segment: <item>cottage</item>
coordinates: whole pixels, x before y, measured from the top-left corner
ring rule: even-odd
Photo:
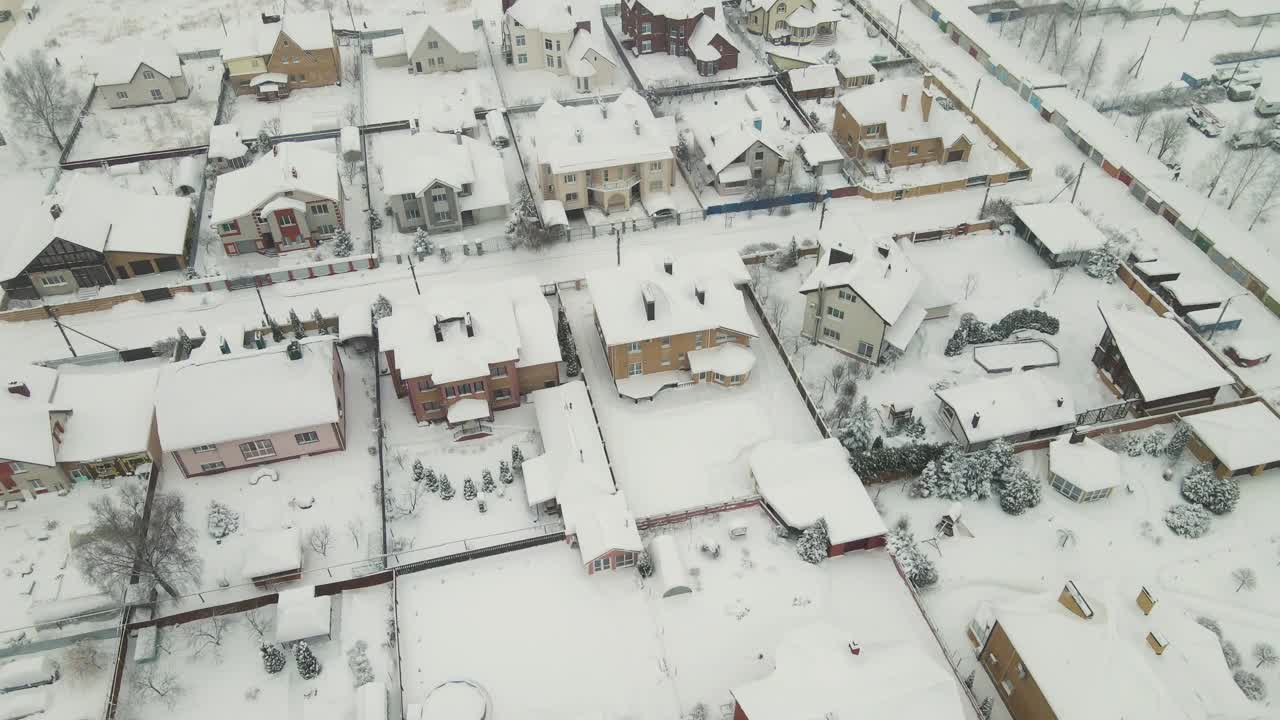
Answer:
[[[748,345],[757,334],[740,288],[750,280],[740,257],[731,249],[686,255],[657,262],[641,254],[625,258],[622,266],[588,272],[587,277],[594,305],[596,326],[603,343],[608,366],[620,393],[631,398],[653,397],[661,388],[686,382],[709,382],[728,386],[746,383],[756,360]]]
[[[994,440],[1001,439],[1014,443],[1059,435],[1075,425],[1076,413],[1074,403],[1063,388],[1033,372],[1021,372],[943,389],[935,393],[940,401],[938,418],[965,452],[981,449]]]
[[[272,100],[286,97],[295,89],[327,86],[341,83],[342,64],[330,17],[327,11],[287,12],[279,23],[256,25],[251,23],[232,30],[222,50],[222,58],[231,88],[239,95],[257,95],[259,99]]]
[[[691,58],[702,76],[714,75],[721,70],[737,68],[739,50],[730,39],[730,35],[718,17],[723,13],[719,1],[707,2],[703,0],[624,0],[621,7],[623,33],[628,38],[623,44],[638,55],[661,53]]]
[[[403,34],[374,39],[373,44],[374,62],[379,67],[408,67],[410,73],[433,73],[478,68],[479,34],[473,26],[474,12],[455,11],[420,15],[407,15],[402,23]]]
[[[316,336],[259,350],[224,347],[224,354],[175,363],[162,368],[157,391],[156,415],[161,449],[171,455],[185,477],[217,473],[267,463],[345,449],[345,378],[342,363],[332,336]],[[200,413],[191,413],[191,404],[199,399]]]
[[[233,124],[220,124],[210,128],[208,151],[208,158],[214,169],[218,173],[245,167],[252,158],[248,146],[242,138],[238,127]]]
[[[567,3],[562,0],[503,0],[502,48],[506,62],[517,70],[544,70],[557,75],[574,77],[577,91],[586,92],[612,84],[616,66],[602,38],[592,32],[591,18],[597,15],[594,4]]]
[[[309,144],[281,143],[246,167],[218,177],[211,216],[212,226],[217,233],[226,253],[231,256],[254,252],[270,255],[313,248],[345,226],[342,205],[343,198],[336,157],[331,149],[321,149]]]
[[[767,440],[751,451],[748,460],[750,471],[756,488],[766,504],[793,530],[803,530],[822,520],[826,522],[830,545],[827,556],[834,557],[855,550],[864,550],[885,546],[887,530],[858,475],[850,468],[848,454],[837,439],[829,438],[802,445],[782,440]]]
[[[944,95],[931,74],[925,74],[922,88],[917,90],[914,79],[904,78],[876,83],[842,95],[838,101],[832,131],[833,137],[849,156],[868,162],[882,162],[893,168],[934,163],[943,164],[968,161],[974,141],[980,140],[977,130],[961,112],[951,111],[934,100]]]
[[[384,354],[398,397],[407,398],[418,422],[446,422],[458,439],[485,436],[496,411],[518,406],[533,390],[558,385],[561,358],[554,315],[539,285],[530,277],[520,276],[487,286],[431,287],[415,302],[400,305],[393,316],[381,319],[378,326],[379,350]]]
[[[0,503],[37,497],[46,493],[60,491],[70,487],[70,481],[56,460],[56,453],[69,422],[70,413],[65,409],[57,409],[51,402],[57,379],[57,372],[50,368],[32,365],[4,367],[2,379],[6,386],[0,394]]]
[[[588,207],[598,208],[607,213],[617,210],[629,210],[637,200],[646,206],[654,198],[667,198],[675,181],[675,149],[678,143],[674,117],[654,117],[647,102],[631,89],[626,89],[613,101],[590,105],[564,106],[549,98],[535,114],[531,141],[541,199],[561,201],[566,211],[580,215]]]
[[[734,701],[734,720],[795,720],[802,718],[925,718],[932,720],[960,720],[965,717],[965,705],[956,679],[939,660],[914,645],[859,644],[848,633],[822,622],[791,630],[782,639],[775,653],[772,672],[758,680],[729,689]]]
[[[788,71],[785,76],[794,96],[800,99],[827,98],[835,96],[837,87],[841,86],[835,66],[824,63],[819,63]]]
[[[793,145],[784,131],[782,116],[774,109],[769,94],[760,87],[752,87],[743,94],[739,105],[730,104],[731,98],[697,112],[685,113],[685,122],[691,126],[693,136],[712,184],[721,195],[743,194],[753,188],[761,188],[785,178]]]
[[[119,280],[159,272],[176,271],[186,266],[188,239],[194,240],[192,206],[189,198],[130,192],[101,177],[72,172],[59,183],[53,193],[29,210],[5,248],[0,251],[0,285],[11,298],[32,300],[46,296],[70,294],[115,284]]]
[[[1216,472],[1221,476],[1257,475],[1280,466],[1280,419],[1267,402],[1260,401],[1188,416],[1183,420],[1191,427],[1192,435],[1188,447],[1200,461],[1212,463]]]
[[[1100,248],[1106,243],[1106,238],[1093,223],[1070,202],[1057,202],[1014,206],[1016,232],[1052,267],[1057,268],[1075,264],[1084,259],[1088,252]]]
[[[190,92],[181,61],[173,48],[163,43],[151,41],[135,41],[114,48],[96,61],[95,86],[97,94],[112,108],[143,106],[174,102],[189,96]]]
[[[162,457],[155,422],[154,407],[158,374],[158,368],[93,368],[68,365],[60,368],[52,402],[56,406],[68,410],[71,414],[56,453],[57,460],[73,483],[135,475],[158,466]]]
[[[1073,433],[1070,438],[1060,438],[1052,441],[1049,446],[1049,456],[1050,486],[1066,498],[1078,503],[1092,502],[1110,497],[1114,489],[1126,479],[1127,474],[1117,454],[1080,433]]]
[[[1181,410],[1213,403],[1220,388],[1232,383],[1233,377],[1172,318],[1158,316],[1146,311],[1132,311],[1099,307],[1106,329],[1093,354],[1093,363],[1099,370],[1099,375],[1119,398],[1135,400],[1135,411],[1141,415]]]
[[[500,153],[490,145],[462,135],[444,135],[432,132],[420,132],[412,135],[398,134],[382,138],[380,148],[384,158],[381,169],[384,188],[398,231],[409,234],[421,226],[430,232],[455,231],[480,222],[507,219],[509,196]]]
[[[824,0],[820,4],[814,0],[742,0],[741,7],[747,14],[747,30],[754,34],[761,35],[774,44],[808,45],[813,43],[828,44],[834,40],[837,25],[841,19],[838,7]]]

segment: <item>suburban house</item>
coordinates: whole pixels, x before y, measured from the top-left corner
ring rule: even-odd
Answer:
[[[588,574],[634,566],[643,549],[635,520],[627,506],[625,495],[617,489],[585,384],[577,380],[557,386],[533,391],[530,396],[536,414],[544,453],[524,461],[522,471],[528,504],[537,511],[559,514],[565,524],[566,542],[577,547]]]
[[[6,387],[0,395],[0,503],[37,497],[42,494],[64,490],[70,486],[70,481],[56,460],[56,453],[69,423],[69,412],[51,405],[51,401],[57,381],[57,370],[35,365],[17,365],[5,368],[3,377]]]
[[[979,139],[976,127],[967,120],[964,113],[934,107],[936,97],[943,92],[933,87],[933,75],[925,74],[920,90],[912,78],[894,79],[872,84],[841,96],[837,105],[831,133],[848,155],[866,162],[882,162],[893,168],[934,163],[942,164],[968,161],[974,141]]]
[[[981,380],[936,391],[940,404],[938,418],[965,453],[981,449],[997,438],[1011,443],[1057,436],[1072,429],[1076,423],[1076,408],[1066,390],[1033,372],[1020,372]]]
[[[101,177],[72,173],[37,205],[29,210],[0,254],[0,284],[11,298],[27,299],[89,291],[137,276],[185,268],[188,240],[194,237],[190,198],[137,193],[126,190]]]
[[[1058,268],[1075,264],[1084,259],[1087,253],[1103,246],[1107,240],[1098,228],[1070,202],[1057,202],[1014,206],[1014,224],[1016,231],[1051,267]]]
[[[500,154],[494,147],[461,134],[449,135],[432,132],[419,132],[415,134],[389,134],[380,139],[381,169],[384,190],[399,232],[411,233],[420,227],[432,233],[455,230],[481,222],[507,219],[509,196]]]
[[[825,0],[820,4],[814,0],[742,0],[741,7],[746,12],[747,30],[755,34],[762,35],[771,43],[781,44],[807,45],[812,43],[827,44],[834,40],[837,25],[841,18],[837,6],[832,6]]]
[[[592,33],[591,18],[598,15],[597,6],[589,3],[577,4],[563,0],[502,0],[505,17],[502,29],[502,49],[507,62],[518,70],[543,70],[562,76],[573,76],[578,92],[587,92],[598,87],[606,87],[612,84],[616,67],[602,39]]]
[[[801,99],[830,98],[835,96],[836,90],[841,84],[834,65],[823,63],[819,63],[787,71],[784,76],[795,97]]]
[[[722,70],[737,68],[739,50],[729,38],[729,33],[718,16],[722,11],[719,0],[708,3],[703,0],[623,0],[621,7],[622,28],[625,38],[624,45],[637,55],[660,53],[691,58],[701,76],[711,76]]]
[[[1234,378],[1173,318],[1159,316],[1147,311],[1133,311],[1099,307],[1106,329],[1093,354],[1093,364],[1099,369],[1099,376],[1119,398],[1134,401],[1134,411],[1140,415],[1182,410],[1213,403],[1220,388],[1231,384]]]
[[[774,182],[776,178],[785,178],[790,154],[779,118],[766,91],[759,87],[751,87],[744,94],[748,114],[744,117],[724,119],[723,113],[710,110],[686,116],[699,151],[716,191],[726,195],[744,193],[753,187],[762,187]]]
[[[847,89],[854,89],[875,83],[878,79],[878,72],[868,59],[850,57],[841,59],[836,65],[837,74],[841,87]]]
[[[757,333],[741,289],[750,280],[739,254],[729,249],[686,255],[657,262],[643,254],[625,258],[621,266],[587,272],[587,281],[591,291],[597,330],[603,344],[608,365],[620,393],[630,398],[651,397],[662,387],[687,382],[709,382],[726,386],[746,383],[756,360],[748,345]]]
[[[1227,408],[1186,416],[1184,420],[1193,432],[1187,447],[1200,461],[1211,463],[1219,476],[1257,475],[1280,466],[1280,419],[1267,402],[1262,400]]]
[[[1094,718],[1176,718],[1190,720],[1255,720],[1265,714],[1247,700],[1233,679],[1217,635],[1167,599],[1154,597],[1145,587],[1133,586],[1131,595],[1106,586],[1089,587],[1069,580],[1059,592],[1028,596],[997,604],[982,602],[969,628],[969,638],[1012,720],[1088,720]]]
[[[806,302],[801,336],[825,345],[857,360],[871,364],[879,364],[888,346],[904,351],[925,320],[950,315],[951,301],[922,276],[898,243],[888,239],[863,238],[839,240],[819,254],[817,265],[799,288]]]
[[[288,96],[295,89],[341,84],[342,64],[330,17],[327,11],[287,12],[279,23],[244,26],[233,31],[222,49],[222,57],[230,85],[238,95],[256,95],[261,99],[271,100]]]
[[[943,720],[963,720],[966,706],[955,678],[941,662],[914,645],[859,644],[850,633],[821,622],[793,629],[783,636],[774,654],[772,671],[763,678],[729,689],[734,702],[733,720],[790,720],[828,718],[889,718]]]
[[[188,97],[190,92],[181,61],[172,47],[159,42],[132,42],[114,48],[95,62],[95,91],[110,108],[120,108],[152,105],[171,102]]]
[[[751,450],[748,461],[755,487],[765,503],[791,529],[801,531],[822,520],[826,521],[830,546],[827,557],[839,556],[851,551],[883,547],[886,541],[887,529],[857,474],[850,468],[848,453],[835,437],[804,444],[775,439],[761,443]]]
[[[222,354],[202,353],[200,357],[164,366],[160,374],[155,411],[161,449],[170,454],[185,477],[218,473],[278,461],[345,449],[345,374],[333,336],[320,335],[258,349],[242,349],[236,344],[222,345]],[[199,402],[199,412],[193,412],[193,402]]]
[[[575,106],[563,106],[549,98],[535,114],[531,142],[542,199],[560,202],[567,212],[581,211],[588,207],[598,208],[606,212],[629,209],[639,200],[650,214],[673,207],[670,194],[675,174],[675,149],[678,143],[674,117],[656,118],[645,100],[628,87],[612,102]]]
[[[554,314],[540,287],[532,277],[520,276],[487,286],[429,287],[415,302],[397,305],[395,314],[378,321],[379,350],[384,354],[398,397],[407,398],[417,422],[446,422],[458,439],[487,435],[496,411],[517,407],[532,390],[559,385],[561,357]]]
[[[212,225],[229,256],[254,252],[270,255],[316,247],[320,240],[332,237],[344,224],[341,187],[336,157],[333,151],[299,143],[279,143],[247,167],[218,176],[211,217]]]
[[[408,67],[410,73],[429,73],[459,71],[478,67],[479,34],[473,24],[476,16],[472,12],[455,11],[427,14],[406,15],[402,27],[404,33],[373,39],[373,56],[377,67]]]
[[[56,458],[70,480],[80,482],[136,475],[158,466],[161,456],[155,420],[155,403],[158,369],[121,366],[102,368],[67,365],[59,369],[52,405],[71,413],[56,451]]]
[[[1058,438],[1049,443],[1049,485],[1064,497],[1077,503],[1095,502],[1110,497],[1114,489],[1125,481],[1128,475],[1117,454],[1079,432],[1073,432],[1069,438]]]

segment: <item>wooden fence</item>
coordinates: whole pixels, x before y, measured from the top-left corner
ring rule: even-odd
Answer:
[[[758,507],[762,504],[759,495],[706,505],[693,507],[671,512],[637,519],[636,525],[639,530],[646,530],[661,526],[680,523],[696,517],[752,507]]]
[[[58,316],[73,315],[110,309],[117,305],[135,301],[144,302],[148,300],[144,295],[147,291],[140,290],[132,293],[103,296],[60,304],[52,307]],[[0,312],[0,321],[19,322],[51,318],[49,306],[41,305],[34,307]],[[192,291],[190,287],[176,286],[168,288],[172,293],[188,293]]]

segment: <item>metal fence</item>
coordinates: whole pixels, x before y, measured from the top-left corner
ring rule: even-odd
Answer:
[[[1077,414],[1076,424],[1081,426],[1113,421],[1122,419],[1128,416],[1132,409],[1136,406],[1137,400],[1131,399],[1096,408],[1090,409]]]

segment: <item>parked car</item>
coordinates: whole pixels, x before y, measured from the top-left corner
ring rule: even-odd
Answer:
[[[1207,137],[1217,137],[1222,134],[1222,129],[1218,125],[1208,121],[1202,117],[1193,113],[1189,113],[1187,117],[1188,123]]]
[[[1250,149],[1267,145],[1271,140],[1270,134],[1265,128],[1235,133],[1229,138],[1228,143],[1231,148],[1238,150]]]
[[[1255,104],[1255,110],[1256,114],[1262,117],[1270,117],[1280,115],[1280,95],[1269,90],[1266,94],[1260,93]],[[1280,122],[1279,118],[1276,122]]]
[[[1199,117],[1205,121],[1221,128],[1225,127],[1225,123],[1206,107],[1199,104],[1193,104],[1190,109],[1190,113]]]
[[[1255,94],[1254,87],[1246,84],[1236,82],[1229,85],[1227,89],[1227,96],[1229,100],[1237,102],[1250,100],[1254,98]]]
[[[7,10],[0,10],[0,22],[7,22],[11,20],[13,16],[11,11]]]

